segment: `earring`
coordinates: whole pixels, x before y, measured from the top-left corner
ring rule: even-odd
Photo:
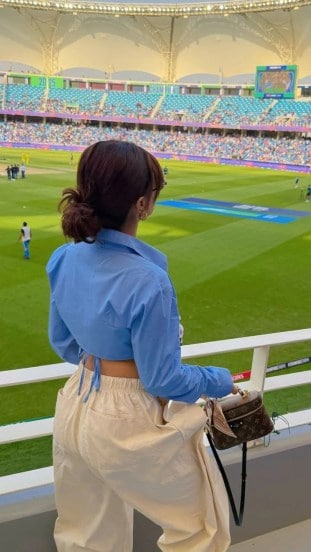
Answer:
[[[142,211],[139,216],[139,220],[142,221],[146,220],[147,216],[147,213],[144,211]]]

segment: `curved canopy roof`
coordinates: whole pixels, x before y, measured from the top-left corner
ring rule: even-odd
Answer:
[[[242,4],[241,0],[209,2],[179,2],[174,4],[167,2],[148,3],[144,0],[118,3],[111,0],[92,2],[52,0],[0,0],[1,11],[0,24],[0,61],[23,62],[46,74],[64,74],[65,70],[82,67],[120,78],[119,73],[138,71],[151,74],[166,82],[176,82],[189,75],[199,75],[196,80],[201,81],[201,75],[211,73],[228,77],[254,72],[256,65],[276,65],[299,64],[299,78],[310,75],[311,36],[310,32],[311,0],[251,0]],[[202,10],[195,12],[176,12],[177,9]],[[163,8],[174,11],[168,12],[155,11]],[[224,12],[227,6],[233,13]],[[149,9],[148,14],[140,10]],[[275,3],[283,7],[276,8]],[[249,83],[248,77],[243,82]],[[218,11],[213,11],[215,5]]]

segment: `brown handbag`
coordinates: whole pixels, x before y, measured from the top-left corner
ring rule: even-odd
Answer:
[[[233,396],[221,401],[216,401],[208,400],[204,406],[207,416],[207,423],[205,429],[209,443],[224,481],[229,500],[236,525],[241,526],[244,514],[246,483],[247,442],[261,438],[271,433],[274,428],[273,423],[264,407],[261,394],[257,391],[243,391],[239,389],[239,394]],[[227,476],[216,449],[223,450],[242,444],[242,464],[240,501],[239,514],[237,511],[230,485]]]
[[[240,389],[238,394],[230,397],[222,401],[209,401],[205,406],[208,418],[208,431],[211,433],[215,447],[220,450],[227,449],[242,443],[255,440],[271,433],[274,427],[272,421],[264,407],[261,394],[257,391],[242,391]]]

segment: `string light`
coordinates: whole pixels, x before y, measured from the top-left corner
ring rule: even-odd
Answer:
[[[211,3],[206,2],[201,4],[195,3],[184,4],[180,5],[171,3],[162,4],[142,3],[138,4],[132,3],[122,3],[106,4],[100,1],[96,2],[79,1],[73,2],[45,0],[0,0],[0,7],[10,6],[11,7],[27,7],[35,9],[68,12],[99,13],[109,15],[119,15],[130,16],[139,14],[140,15],[157,17],[158,16],[170,16],[179,17],[205,15],[227,15],[231,13],[239,13],[276,10],[282,8],[286,5],[286,9],[297,9],[303,6],[311,5],[311,0],[254,0],[251,2],[230,0],[226,2],[223,0],[215,0]]]

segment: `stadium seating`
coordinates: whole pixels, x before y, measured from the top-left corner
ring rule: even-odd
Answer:
[[[265,118],[265,123],[279,124],[283,126],[306,126],[311,124],[311,101],[297,101],[289,99],[284,99],[276,102],[268,113]]]
[[[178,93],[178,87],[158,86],[151,87],[151,92],[131,91],[84,88],[48,88],[44,86],[32,87],[26,84],[8,84],[0,83],[0,107],[9,110],[55,113],[60,117],[60,124],[54,124],[38,118],[38,122],[0,121],[0,140],[4,143],[9,142],[26,144],[50,144],[80,146],[86,146],[95,141],[110,138],[131,140],[145,147],[151,151],[182,155],[205,156],[215,158],[237,158],[243,160],[283,163],[285,158],[287,163],[311,166],[310,141],[299,137],[295,139],[259,136],[245,136],[237,130],[242,126],[301,127],[311,126],[311,101],[264,99],[240,96],[224,96]],[[98,124],[86,124],[78,120],[79,115],[88,120],[104,117],[110,121],[149,119],[160,122],[166,126],[177,122],[186,124],[180,132],[169,130],[157,130],[150,125],[150,130],[135,128],[127,128]],[[195,132],[190,128],[193,122],[218,128],[217,133],[203,131]],[[234,135],[223,135],[222,128],[230,128],[234,130]],[[75,123],[67,114],[75,115]]]
[[[228,96],[230,97],[222,97],[216,107],[211,114],[207,121],[209,123],[217,123],[223,126],[230,126],[237,127],[242,124],[256,125],[270,107],[273,100],[266,100],[250,97]]]
[[[109,91],[104,106],[102,114],[106,116],[114,116],[121,117],[119,116],[137,118],[150,117],[153,110],[156,106],[162,95],[158,94],[136,92],[114,91]]]
[[[3,109],[4,103],[4,84],[0,83],[0,109]]]
[[[165,96],[160,108],[154,117],[157,119],[175,121],[181,120],[186,122],[193,121],[203,121],[206,114],[216,100],[216,96],[211,96],[183,94],[171,94]]]
[[[45,87],[31,87],[26,84],[7,84],[5,87],[4,107],[8,109],[24,110],[35,111],[41,111],[43,107]]]
[[[180,122],[203,122],[220,128],[225,127],[238,128],[242,125],[254,126],[258,125],[285,126],[307,126],[311,124],[311,101],[263,99],[240,96],[221,96],[198,94],[186,94],[178,93],[175,87],[172,94],[167,87],[159,88],[151,87],[151,92],[120,91],[88,88],[58,88],[32,87],[25,84],[1,84],[0,91],[0,104],[3,108],[30,111],[40,111],[111,117],[133,119],[152,118],[159,121]]]
[[[101,102],[104,98],[104,90],[82,89],[77,88],[59,89],[50,89],[47,97],[46,108],[47,111],[57,111],[67,113],[67,112],[85,114],[100,114],[100,106]]]
[[[153,152],[165,152],[175,154],[206,156],[217,158],[239,158],[243,160],[258,160],[267,162],[284,163],[284,158],[289,163],[304,165],[311,165],[311,150],[309,141],[303,139],[275,138],[236,135],[232,136],[223,136],[219,134],[209,134],[201,133],[127,129],[119,127],[103,127],[85,124],[45,124],[41,123],[3,122],[0,125],[0,141],[39,144],[51,144],[79,146],[86,146],[96,141],[110,138],[133,141]]]

